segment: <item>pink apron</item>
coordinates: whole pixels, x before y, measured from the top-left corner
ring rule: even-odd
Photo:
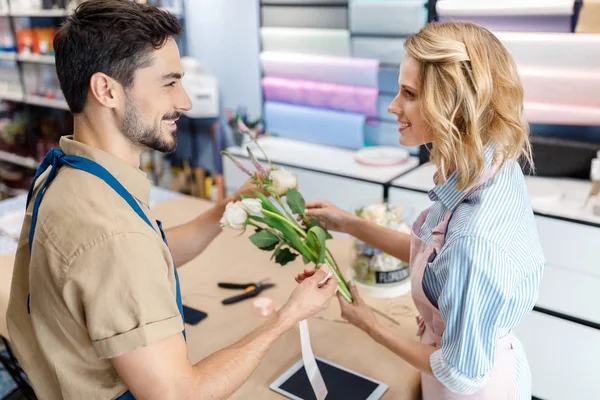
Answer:
[[[423,278],[425,270],[434,253],[439,254],[444,244],[448,223],[454,210],[448,210],[441,222],[432,231],[432,239],[430,243],[425,243],[418,235],[429,212],[428,208],[421,213],[413,225],[411,239],[410,260],[412,297],[420,315],[417,319],[419,327],[418,335],[422,343],[441,348],[445,324],[438,309],[430,302],[423,289]],[[498,341],[494,366],[486,385],[480,390],[470,395],[463,395],[452,392],[433,376],[425,373],[421,373],[422,385],[422,400],[457,400],[461,399],[478,400],[514,400],[514,373],[513,334],[509,334]],[[479,187],[488,181],[495,172],[495,168],[490,168],[479,182],[460,200],[459,204]]]

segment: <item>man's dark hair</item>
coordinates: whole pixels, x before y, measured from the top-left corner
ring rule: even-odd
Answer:
[[[161,48],[169,38],[178,35],[182,32],[182,28],[175,16],[168,12],[152,6],[136,3],[130,0],[88,0],[80,5],[59,30],[54,38],[54,45],[56,56],[56,68],[61,88],[72,113],[76,114],[82,112],[86,104],[90,80],[93,74],[102,72],[116,80],[125,88],[129,88],[133,84],[135,71],[140,68],[150,66],[152,62],[151,56],[152,50]]]

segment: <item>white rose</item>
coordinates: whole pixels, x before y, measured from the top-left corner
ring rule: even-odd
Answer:
[[[241,200],[241,202],[243,207],[247,212],[249,215],[259,217],[263,217],[262,208],[262,204],[261,200],[254,198],[248,198]]]
[[[270,176],[272,180],[274,189],[279,196],[283,196],[287,194],[288,190],[297,188],[298,184],[296,176],[294,175],[288,170],[284,168],[271,171]]]
[[[240,202],[231,202],[226,205],[226,208],[222,218],[220,221],[221,227],[227,227],[236,230],[243,230],[245,226],[248,219],[248,214],[246,210]]]

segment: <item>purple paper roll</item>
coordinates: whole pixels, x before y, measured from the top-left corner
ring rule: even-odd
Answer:
[[[363,114],[368,117],[378,117],[377,105],[378,95],[378,90],[374,88],[359,87],[320,82],[284,79],[283,78],[267,77],[262,80],[264,96],[266,100],[276,102],[293,104],[344,111]]]
[[[571,19],[571,15],[528,15],[522,16],[512,15],[492,16],[470,15],[460,15],[448,17],[440,16],[440,22],[460,20],[470,21],[483,26],[492,31],[519,32],[555,32],[559,33],[572,32]]]
[[[264,75],[268,77],[274,77],[325,82],[355,86],[360,86],[377,88],[378,84],[379,61],[374,59],[362,59],[346,57],[336,57],[302,54],[271,52],[262,52],[260,56]]]

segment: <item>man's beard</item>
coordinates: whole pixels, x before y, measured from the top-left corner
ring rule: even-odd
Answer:
[[[131,96],[127,94],[125,107],[125,111],[120,128],[122,132],[131,142],[135,146],[144,150],[155,150],[164,153],[171,153],[175,151],[177,144],[176,136],[172,134],[172,140],[164,140],[161,128],[162,121],[156,126],[151,126],[145,125],[140,116],[139,109]],[[170,115],[166,115],[162,118],[169,120],[175,120],[181,115],[176,112]]]

